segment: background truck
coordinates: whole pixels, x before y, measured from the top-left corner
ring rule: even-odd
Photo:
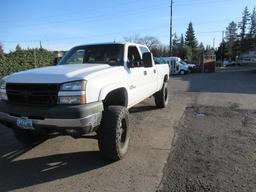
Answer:
[[[107,44],[97,44],[77,46],[67,52],[58,65],[41,68],[15,73],[3,78],[0,83],[0,122],[8,127],[13,128],[14,134],[17,139],[23,143],[29,145],[42,140],[53,134],[65,135],[69,135],[75,138],[79,138],[86,134],[97,133],[98,142],[99,148],[104,156],[113,160],[119,160],[127,153],[130,135],[128,116],[128,109],[145,99],[153,95],[155,99],[156,106],[163,109],[168,103],[168,89],[169,69],[168,65],[155,65],[151,54],[146,46],[137,44],[127,43],[109,43]]]
[[[179,74],[183,75],[187,73],[191,73],[192,71],[196,69],[196,65],[192,64],[188,64],[182,60],[178,57],[161,57],[161,59],[165,62],[169,64],[170,74],[170,75],[173,74]]]

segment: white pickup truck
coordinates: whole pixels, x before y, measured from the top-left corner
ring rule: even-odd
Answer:
[[[32,144],[46,138],[50,135],[69,135],[75,138],[79,138],[86,134],[97,133],[99,148],[105,157],[114,160],[119,160],[127,153],[130,135],[129,132],[128,109],[145,99],[153,95],[155,99],[156,106],[163,109],[168,103],[168,89],[169,69],[168,65],[155,65],[153,59],[152,55],[147,47],[143,45],[130,43],[109,43],[107,44],[97,44],[77,46],[71,49],[56,66],[52,66],[24,71],[12,74],[3,78],[0,83],[0,122],[8,127],[13,129],[15,137],[21,142],[28,145]]]

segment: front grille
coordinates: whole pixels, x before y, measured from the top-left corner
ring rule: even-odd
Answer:
[[[9,103],[21,104],[30,105],[47,105],[45,106],[53,105],[57,104],[58,97],[59,85],[57,84],[23,84],[11,83],[7,83],[6,88]]]

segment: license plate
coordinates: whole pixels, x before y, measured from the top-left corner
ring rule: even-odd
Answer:
[[[31,119],[28,119],[27,117],[24,117],[17,119],[17,123],[16,121],[17,126],[23,129],[32,130],[34,130],[33,124]]]

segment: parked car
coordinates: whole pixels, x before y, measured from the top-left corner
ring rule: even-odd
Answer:
[[[223,66],[226,67],[231,66],[235,66],[236,62],[231,60],[224,60],[223,62]]]
[[[3,78],[0,83],[0,122],[8,127],[12,128],[15,136],[19,141],[25,144],[30,145],[38,141],[42,140],[47,136],[52,134],[69,135],[75,138],[79,138],[86,134],[97,133],[99,149],[105,157],[114,160],[118,160],[123,158],[127,152],[129,143],[130,135],[128,109],[147,98],[153,95],[157,107],[162,108],[166,107],[168,103],[168,90],[169,68],[167,64],[159,65],[155,65],[152,55],[147,47],[143,45],[130,43],[110,43],[108,44],[97,44],[77,46],[71,49],[56,66],[52,66],[25,71],[12,74]]]
[[[189,70],[188,72],[191,73],[191,72],[195,72],[197,67],[195,64],[189,64],[179,58],[179,62],[184,65],[187,65]]]

